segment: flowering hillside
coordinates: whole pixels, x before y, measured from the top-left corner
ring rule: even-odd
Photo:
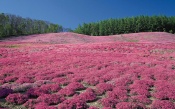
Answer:
[[[10,42],[8,41],[23,42],[34,42],[41,43],[58,44],[69,44],[86,43],[95,43],[112,42],[153,42],[160,43],[175,42],[175,38],[173,34],[171,34],[164,32],[145,32],[137,33],[123,34],[119,35],[103,36],[91,36],[80,34],[68,32],[64,32],[60,33],[56,33],[40,34],[26,36],[22,36],[10,38],[5,39],[4,41]]]
[[[23,39],[22,37],[9,39],[0,42],[0,108],[13,109],[21,108],[22,109],[175,109],[175,39],[174,35],[166,33],[148,33],[126,34],[119,37],[119,35],[102,37],[89,37],[81,35],[68,33],[59,33],[69,35],[73,38],[69,40],[65,38],[68,44],[59,44],[59,38],[50,34],[35,36],[29,36]],[[57,41],[52,43],[51,39],[56,37]],[[36,41],[41,38],[43,41]],[[48,42],[46,43],[39,43],[41,42]],[[100,43],[101,40],[104,43]]]

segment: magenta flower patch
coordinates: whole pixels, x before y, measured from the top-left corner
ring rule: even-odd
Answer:
[[[96,90],[97,94],[99,94],[100,95],[105,93],[107,91],[112,91],[112,90],[114,86],[110,84],[102,83],[100,83],[96,85],[97,91]]]
[[[175,105],[171,102],[167,100],[162,100],[164,101],[158,100],[157,100],[153,102],[151,108],[156,109],[174,109],[175,107]]]
[[[48,104],[49,105],[54,105],[60,103],[66,99],[62,96],[55,94],[50,95],[52,94],[44,94],[40,96],[37,98],[38,103],[39,102],[43,102]]]
[[[40,89],[46,91],[47,93],[47,91],[51,93],[53,92],[57,92],[62,88],[57,84],[45,84],[47,85],[42,85]]]
[[[18,104],[22,104],[26,102],[28,99],[28,97],[29,96],[18,93],[13,93],[15,94],[11,94],[6,97],[6,101],[10,103]]]

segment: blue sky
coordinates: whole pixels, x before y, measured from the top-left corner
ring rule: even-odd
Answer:
[[[0,0],[0,13],[8,13],[18,15],[24,17],[24,18],[29,17],[29,18],[43,20],[62,25],[64,27],[72,28],[72,29],[76,28],[79,24],[98,21],[111,18],[119,18],[136,16],[141,15],[159,15],[174,16],[175,14],[175,0]]]

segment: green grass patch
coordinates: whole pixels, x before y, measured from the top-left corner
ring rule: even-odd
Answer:
[[[4,45],[0,46],[0,47],[7,48],[19,48],[21,46],[19,45],[14,44],[10,45]]]

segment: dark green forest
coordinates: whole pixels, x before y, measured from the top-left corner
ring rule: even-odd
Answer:
[[[46,33],[57,32],[61,32],[63,31],[63,27],[57,24],[54,24],[46,21],[30,19],[31,18],[23,18],[19,16],[8,14],[1,13],[0,16],[0,38],[4,38],[14,36],[26,35],[37,34]]]
[[[168,17],[164,16],[139,16],[135,17],[125,18],[114,19],[110,19],[97,22],[89,23],[85,23],[81,25],[78,26],[74,31],[75,33],[86,34],[86,35],[99,36],[111,35],[129,33],[146,32],[164,32],[175,33],[175,16]]]
[[[168,17],[166,16],[142,16],[123,18],[113,19],[103,20],[98,22],[86,23],[83,24],[78,26],[75,30],[71,30],[70,28],[64,28],[60,25],[51,23],[46,21],[38,20],[27,18],[23,18],[19,16],[8,14],[1,13],[0,16],[0,39],[3,38],[15,36],[27,35],[36,34],[48,33],[65,32],[72,32],[89,35],[94,36],[102,36],[120,34],[128,33],[147,32],[164,32],[175,33],[175,16]]]

